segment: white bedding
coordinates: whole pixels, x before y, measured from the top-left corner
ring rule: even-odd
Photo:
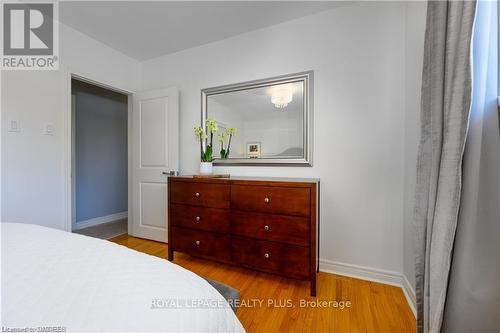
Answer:
[[[1,286],[1,323],[3,327],[16,327],[63,326],[68,331],[94,332],[99,331],[112,331],[217,332],[243,332],[243,327],[221,295],[203,279],[193,273],[165,260],[134,251],[110,242],[39,226],[24,224],[2,223]],[[168,308],[152,309],[153,301],[157,305],[167,304],[163,300],[174,300],[178,308]],[[197,299],[202,303],[201,308],[187,308],[195,305]]]

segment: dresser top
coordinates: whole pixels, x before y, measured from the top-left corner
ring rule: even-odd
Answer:
[[[235,176],[230,176],[230,178],[213,178],[209,177],[203,178],[194,178],[193,175],[182,175],[178,176],[169,176],[169,177],[177,180],[190,181],[213,182],[219,182],[223,183],[228,182],[243,182],[250,181],[273,182],[296,183],[301,183],[316,184],[320,182],[320,178],[299,178],[277,177],[257,177]]]

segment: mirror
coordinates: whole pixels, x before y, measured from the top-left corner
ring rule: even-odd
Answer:
[[[206,119],[215,119],[219,128],[219,134],[229,128],[237,128],[237,134],[231,138],[230,153],[227,158],[220,158],[220,143],[214,144],[214,165],[228,164],[239,165],[263,165],[278,164],[312,166],[312,75],[312,71],[296,74],[206,89],[202,89],[202,124],[204,128]]]

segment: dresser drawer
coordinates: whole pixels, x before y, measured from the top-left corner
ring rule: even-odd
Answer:
[[[261,239],[282,242],[296,245],[309,246],[309,220],[302,217],[254,213],[242,211],[232,211],[231,216],[232,233],[238,235]]]
[[[174,226],[178,226],[192,228],[194,229],[210,231],[222,233],[228,233],[229,231],[230,215],[229,210],[223,209],[201,207],[175,204],[171,204],[170,223]]]
[[[229,208],[230,204],[230,186],[221,184],[209,184],[190,182],[176,182],[174,181],[170,183],[170,199],[172,203],[186,204],[205,207],[222,208]]]
[[[230,241],[229,236],[212,233],[211,232],[201,231],[178,227],[172,227],[171,230],[172,233],[171,240],[173,250],[183,252],[192,255],[204,256],[216,258],[227,261],[230,259]]]
[[[233,209],[247,210],[268,213],[283,214],[301,216],[309,216],[310,212],[310,190],[307,188],[281,187],[255,186],[233,185],[231,188],[231,204]]]
[[[283,275],[296,278],[306,278],[310,276],[310,267],[309,248],[305,247],[295,246],[272,242],[256,240],[238,237],[233,237],[231,242],[232,260],[236,263],[249,267],[272,273]]]

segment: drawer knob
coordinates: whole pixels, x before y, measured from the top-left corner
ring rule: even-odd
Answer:
[[[198,246],[199,246],[201,242],[198,240],[194,243]]]
[[[200,195],[199,191],[198,193],[197,191],[195,194],[196,197],[199,197]]]
[[[200,221],[200,217],[198,216],[197,215],[195,219],[197,222]]]
[[[265,203],[269,203],[270,201],[271,200],[267,197],[265,197],[264,201]]]
[[[268,253],[265,253],[264,257],[267,259],[270,257]]]
[[[267,231],[270,229],[268,225],[264,226],[264,229]]]

